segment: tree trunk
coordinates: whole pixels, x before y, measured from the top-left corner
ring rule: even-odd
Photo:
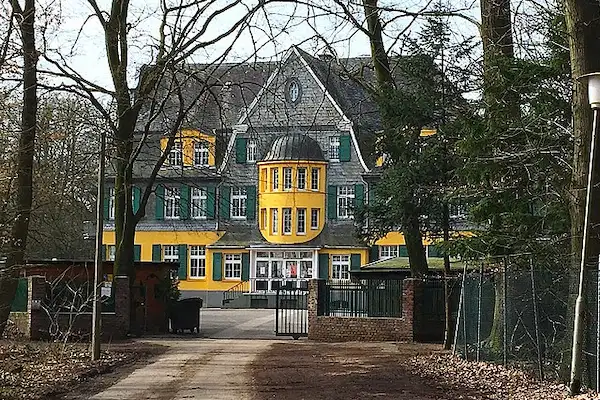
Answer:
[[[582,246],[588,166],[589,162],[589,151],[591,142],[592,112],[588,103],[587,88],[586,82],[576,80],[583,74],[600,71],[600,5],[597,1],[587,0],[565,0],[565,14],[570,51],[571,71],[574,82],[572,103],[573,115],[573,136],[574,140],[573,169],[571,184],[570,220],[571,224],[571,247],[572,261],[570,267],[569,299],[567,311],[567,328],[570,334],[566,336],[571,339],[574,319],[575,301],[578,295],[578,285]],[[586,257],[592,264],[600,252],[600,207],[592,207],[590,218],[590,233]],[[595,175],[593,179],[595,189],[592,194],[592,204],[597,204],[600,199],[600,190],[596,184],[600,181],[600,159],[596,158]],[[560,377],[567,381],[568,377],[570,354],[570,342],[564,346],[566,351]]]
[[[37,116],[37,64],[38,56],[35,46],[35,32],[34,28],[35,14],[35,0],[26,0],[24,8],[20,7],[18,0],[12,0],[11,4],[15,15],[20,21],[20,27],[23,52],[23,101],[20,137],[18,147],[18,154],[16,192],[16,214],[11,231],[9,250],[5,266],[0,271],[0,335],[4,330],[10,311],[11,304],[15,294],[18,281],[19,271],[23,263],[26,246],[30,220],[33,190],[32,185],[33,165]]]
[[[491,137],[502,134],[520,121],[520,105],[519,94],[509,78],[514,58],[514,52],[512,34],[510,0],[481,0],[481,34],[484,54],[483,73],[484,82],[483,95],[487,128],[487,134]],[[503,319],[505,303],[502,301],[503,293],[500,274],[496,274],[495,295],[494,318],[491,332],[487,340],[493,351],[500,351],[503,341]],[[495,249],[490,249],[490,253],[493,257],[499,255]]]
[[[445,316],[445,328],[444,341],[443,345],[444,349],[449,350],[453,342],[453,336],[454,330],[451,321],[451,293],[449,285],[450,273],[450,256],[445,251],[444,256],[444,294]],[[449,206],[447,201],[444,201],[443,208],[443,238],[445,243],[449,243],[450,239],[450,227]]]
[[[373,61],[378,87],[379,96],[383,99],[387,97],[385,92],[395,89],[395,82],[390,67],[389,58],[386,52],[382,36],[382,25],[379,17],[378,0],[363,0],[363,5],[369,33],[369,37],[371,48],[371,56]],[[422,240],[423,239],[420,228],[418,211],[408,210],[408,214],[406,218],[406,222],[402,228],[405,238],[412,276],[421,276],[427,272],[428,268],[426,255]],[[385,129],[393,129],[393,123],[386,121],[384,116],[383,125]]]

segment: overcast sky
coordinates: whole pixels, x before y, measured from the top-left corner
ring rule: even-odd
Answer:
[[[323,48],[322,41],[316,40],[317,32],[331,43],[339,57],[369,55],[369,44],[365,35],[357,31],[350,22],[314,9],[308,10],[305,6],[268,5],[267,11],[254,18],[255,27],[236,39],[232,51],[226,60],[234,62],[247,59],[255,56],[259,59],[279,58],[284,51],[294,44],[300,44],[304,49],[316,53]],[[90,80],[107,87],[112,87],[105,53],[103,32],[97,19],[92,16],[92,9],[87,0],[41,0],[42,4],[38,8],[38,13],[59,17],[50,19],[50,27],[46,33],[49,53],[54,60],[64,57],[65,63]],[[130,10],[130,84],[135,85],[136,72],[140,66],[152,61],[155,52],[150,45],[156,41],[162,12],[158,0],[132,0]],[[229,10],[211,22],[203,38],[212,38],[225,30],[246,13],[242,5]],[[231,41],[231,37],[215,45],[197,52],[186,61],[190,62],[208,62],[221,55]],[[419,10],[425,2],[418,0],[390,1],[393,5],[413,10]],[[407,25],[408,18],[402,18],[385,28],[392,37]],[[230,0],[211,0],[207,15],[217,8],[230,3]],[[98,0],[100,7],[107,12],[110,8],[110,0]],[[457,21],[463,31],[474,30],[461,21]],[[466,7],[458,1],[451,1],[453,7]],[[358,8],[356,18],[362,22],[362,10]],[[419,23],[411,27],[412,32],[419,30]],[[387,44],[392,47],[392,38]],[[271,35],[277,36],[272,41]]]

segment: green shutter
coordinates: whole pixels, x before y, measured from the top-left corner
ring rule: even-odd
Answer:
[[[110,188],[105,188],[104,198],[103,203],[103,217],[105,221],[109,219],[110,198]]]
[[[355,184],[354,187],[355,194],[354,203],[354,207],[359,208],[363,206],[364,204],[365,196],[365,192],[364,185],[360,184]]]
[[[361,262],[361,255],[359,254],[351,254],[351,270],[354,271],[360,270]]]
[[[101,260],[103,261],[107,260],[107,247],[106,245],[102,245],[100,250],[101,254]]]
[[[327,254],[319,254],[318,257],[318,278],[326,280],[329,276],[329,255]]]
[[[222,219],[229,219],[230,215],[230,200],[231,188],[227,186],[220,186],[220,200],[219,209],[220,207],[219,214]]]
[[[213,272],[212,270],[213,281],[221,281],[222,279],[222,253],[218,252],[214,253],[213,254]]]
[[[155,262],[161,262],[162,260],[162,252],[161,245],[159,244],[155,244],[153,245],[152,246],[152,261]]]
[[[350,136],[348,135],[341,135],[340,138],[339,157],[340,161],[345,162],[349,162],[351,159],[351,149]]]
[[[155,217],[158,221],[164,219],[164,186],[160,184],[156,186],[155,193]]]
[[[443,253],[439,247],[435,245],[429,245],[428,247],[427,245],[428,257],[435,258],[439,258],[443,257]]]
[[[247,186],[246,189],[247,198],[246,205],[246,215],[248,220],[254,220],[256,217],[256,187],[254,186]]]
[[[337,187],[329,184],[328,189],[328,197],[327,201],[328,209],[328,218],[333,220],[337,218]]]
[[[372,245],[370,249],[369,262],[373,262],[378,260],[379,258],[379,246],[377,245]]]
[[[207,218],[210,219],[214,219],[215,217],[215,207],[216,191],[216,187],[214,186],[210,186],[206,188],[207,192]]]
[[[179,280],[186,280],[187,278],[187,245],[183,244],[179,244],[179,261],[178,276]]]
[[[141,261],[141,245],[134,245],[134,261]]]
[[[402,257],[408,257],[408,253],[406,245],[400,245],[399,248],[399,256]]]
[[[180,188],[180,209],[179,211],[181,219],[189,219],[190,213],[190,188],[188,185],[182,184]]]
[[[246,145],[247,139],[245,138],[236,138],[236,162],[239,163],[246,163]]]
[[[133,206],[133,213],[135,214],[139,210],[141,194],[141,188],[134,186],[133,188],[132,186]]]
[[[249,253],[243,253],[242,256],[242,263],[241,280],[244,281],[248,281],[250,277],[250,257]]]

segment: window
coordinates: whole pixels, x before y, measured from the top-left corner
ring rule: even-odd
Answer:
[[[284,190],[291,190],[292,188],[292,168],[284,168]]]
[[[207,192],[205,188],[200,188],[193,187],[191,190],[191,217],[197,219],[203,219],[207,217]]]
[[[164,213],[165,219],[179,219],[180,205],[180,192],[179,188],[175,187],[165,187],[164,196]]]
[[[337,189],[338,218],[352,218],[352,209],[354,197],[354,186],[339,186]]]
[[[311,209],[311,229],[315,230],[318,229],[319,229],[319,209]]]
[[[232,188],[231,206],[232,204],[231,211],[231,218],[246,218],[246,208],[247,196],[245,188]]]
[[[379,255],[380,259],[382,259],[398,257],[398,246],[394,245],[383,245],[379,246]]]
[[[167,245],[163,246],[163,261],[168,262],[178,262],[179,260],[179,246],[175,245]]]
[[[275,191],[279,190],[279,169],[277,168],[273,168],[271,171],[271,178],[272,186],[272,190]]]
[[[306,168],[298,168],[297,173],[297,188],[300,190],[305,190],[306,188]]]
[[[196,141],[194,144],[194,165],[199,166],[209,166],[209,143],[205,141]]]
[[[317,168],[312,168],[311,173],[311,189],[314,191],[318,191],[319,189],[319,180],[320,170]]]
[[[109,200],[108,209],[108,219],[110,220],[114,220],[115,216],[115,189],[116,188],[112,187],[109,189],[109,193],[108,202]]]
[[[277,208],[273,208],[271,209],[272,227],[271,225],[272,234],[278,234],[278,210]]]
[[[116,256],[116,246],[114,245],[109,245],[108,248],[108,255],[107,260],[112,261],[114,261]]]
[[[332,136],[334,137],[330,137],[329,150],[329,159],[332,160],[339,160],[340,139],[339,136]]]
[[[248,140],[247,142],[246,157],[246,162],[251,163],[252,163],[256,162],[257,156],[257,144],[256,140]]]
[[[262,230],[266,229],[267,225],[267,210],[264,208],[263,207],[260,211],[260,229]]]
[[[168,161],[169,165],[174,166],[181,166],[182,164],[182,145],[181,141],[175,141],[168,156]]]
[[[283,208],[283,226],[282,233],[285,235],[290,235],[292,232],[292,221],[291,216],[292,212],[291,208]]]
[[[206,274],[205,253],[205,246],[190,246],[190,278],[205,278]]]
[[[350,255],[332,255],[332,278],[335,279],[348,280],[350,277],[349,271],[350,269]]]
[[[298,208],[297,211],[297,234],[302,235],[306,233],[306,209],[304,208]]]
[[[225,254],[225,279],[241,279],[241,271],[242,267],[241,258],[241,254]]]

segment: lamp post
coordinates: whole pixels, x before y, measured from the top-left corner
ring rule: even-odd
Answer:
[[[95,361],[100,359],[101,323],[101,295],[100,282],[102,281],[103,261],[102,246],[103,242],[103,213],[104,191],[105,158],[106,148],[106,140],[105,133],[101,131],[101,136],[97,190],[96,213],[96,237],[95,252],[94,275],[94,289],[93,300],[92,323],[92,345],[91,360]]]
[[[593,123],[590,146],[585,208],[583,234],[583,239],[581,254],[578,296],[576,302],[572,349],[570,391],[572,395],[580,393],[581,384],[581,364],[583,335],[584,289],[586,270],[585,268],[589,234],[589,222],[593,185],[594,168],[596,151],[597,125],[597,119],[600,108],[600,72],[583,75],[580,79],[584,78],[587,83],[589,104],[593,111]]]

